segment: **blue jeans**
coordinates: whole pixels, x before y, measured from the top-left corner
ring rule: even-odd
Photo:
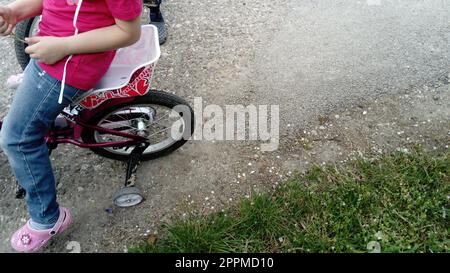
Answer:
[[[65,87],[63,103],[58,105],[58,98],[62,82],[49,75],[32,59],[24,71],[24,77],[16,92],[8,114],[5,119],[0,132],[0,145],[8,159],[13,172],[20,185],[26,190],[28,210],[32,220],[37,224],[48,225],[55,223],[59,216],[59,206],[57,202],[55,181],[49,156],[49,151],[44,138],[53,122],[63,109],[75,100],[83,91],[67,85]]]

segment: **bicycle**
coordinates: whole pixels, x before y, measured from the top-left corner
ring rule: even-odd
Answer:
[[[160,50],[157,29],[154,25],[143,25],[140,40],[131,46],[117,50],[116,55],[108,71],[93,90],[88,91],[63,111],[54,122],[45,139],[50,153],[60,144],[72,144],[82,148],[88,148],[98,155],[112,159],[127,162],[125,181],[125,186],[118,191],[114,197],[114,204],[120,207],[129,207],[137,205],[143,201],[144,197],[135,184],[135,173],[139,162],[155,159],[169,154],[176,150],[186,143],[194,131],[194,112],[187,102],[181,98],[172,94],[161,91],[151,89],[151,83],[155,68],[160,56]],[[16,194],[16,198],[24,198],[26,193],[19,185]],[[0,131],[2,125],[0,120]]]

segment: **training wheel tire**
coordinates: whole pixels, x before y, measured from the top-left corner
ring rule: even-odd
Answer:
[[[122,188],[115,194],[114,199],[114,204],[119,207],[124,208],[132,207],[137,205],[143,202],[144,198],[140,190],[136,187],[125,187],[123,188]]]

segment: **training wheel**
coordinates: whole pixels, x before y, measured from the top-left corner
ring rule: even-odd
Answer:
[[[115,194],[114,199],[114,204],[119,207],[125,208],[135,206],[143,202],[144,198],[140,190],[136,187],[126,187],[122,188]]]

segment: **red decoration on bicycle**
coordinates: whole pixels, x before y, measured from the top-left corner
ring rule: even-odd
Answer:
[[[92,94],[84,99],[78,104],[87,109],[92,109],[98,106],[109,99],[120,98],[132,97],[145,95],[150,89],[150,85],[154,68],[153,64],[142,68],[136,71],[131,78],[129,83],[125,86],[121,88],[113,90],[108,90]]]

